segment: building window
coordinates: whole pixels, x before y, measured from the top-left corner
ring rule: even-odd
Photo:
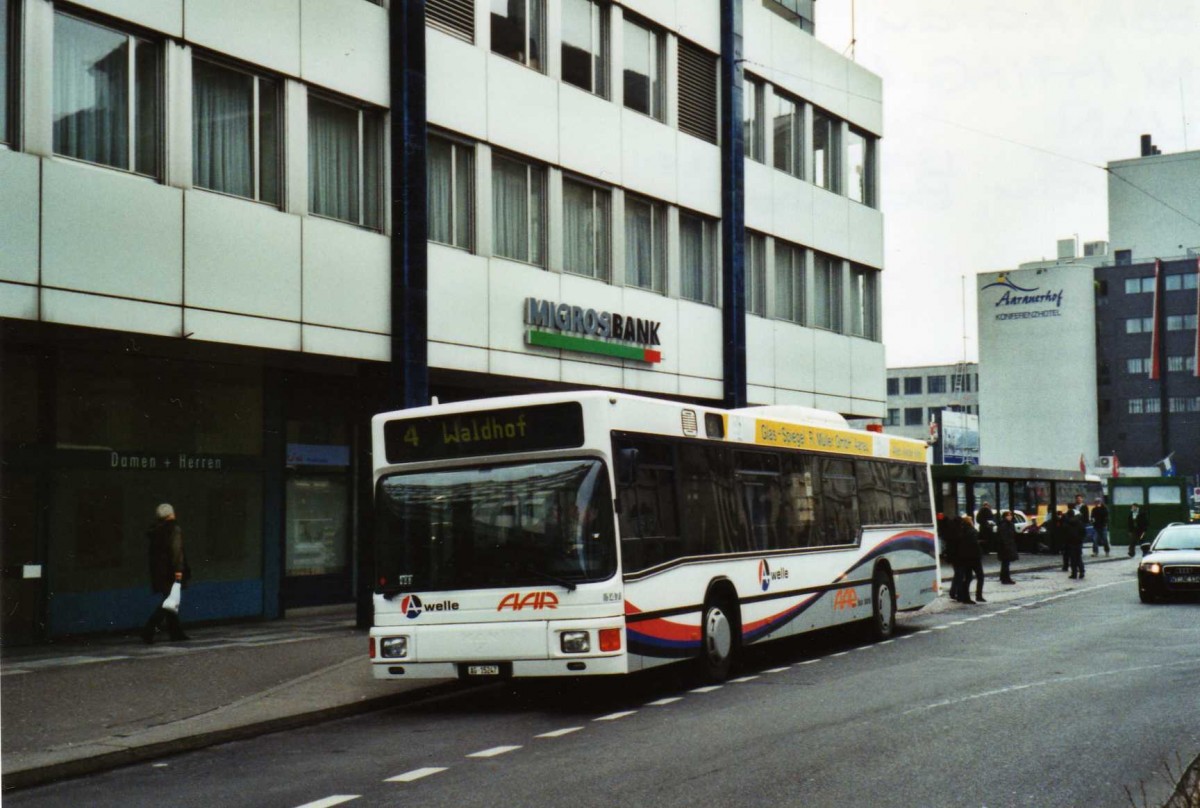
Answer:
[[[1146,398],[1144,401],[1144,411],[1148,414],[1156,414],[1161,413],[1161,399],[1157,398]]]
[[[763,83],[746,75],[743,85],[743,132],[745,157],[760,162],[765,162],[764,104],[765,100]]]
[[[427,202],[428,240],[472,251],[474,243],[474,150],[471,146],[445,138],[430,136],[428,143],[427,164],[428,175]]]
[[[1122,266],[1132,265],[1132,251],[1128,249],[1114,251],[1114,255],[1115,265]]]
[[[832,192],[840,193],[840,134],[841,128],[840,121],[823,111],[813,109],[812,179],[813,183]]]
[[[773,105],[774,157],[774,167],[797,177],[803,177],[803,104],[775,89]]]
[[[470,43],[474,42],[475,15],[474,0],[426,0],[426,22],[433,27]]]
[[[1144,412],[1143,399],[1138,398],[1128,399],[1128,414],[1143,414]]]
[[[1127,372],[1130,374],[1147,374],[1151,366],[1151,359],[1146,357],[1127,358]]]
[[[1200,271],[1196,274],[1191,274],[1182,276],[1182,290],[1195,290],[1200,284]]]
[[[594,0],[564,0],[562,10],[562,80],[602,97],[608,97],[607,75],[609,46],[608,37],[608,18],[605,7]]]
[[[907,426],[919,426],[923,424],[923,408],[919,407],[904,408],[904,424]]]
[[[665,120],[663,83],[665,72],[663,68],[664,58],[664,37],[661,32],[645,26],[626,17],[624,21],[624,62],[623,66],[624,106],[659,120]]]
[[[161,50],[155,43],[57,12],[54,23],[53,74],[53,147],[57,154],[155,177],[159,177],[162,146],[162,83]]]
[[[890,397],[899,395],[899,378],[895,377],[891,377],[886,380],[886,395]]]
[[[918,395],[922,394],[922,377],[904,377],[904,395]]]
[[[805,262],[805,252],[803,248],[776,239],[775,244],[775,311],[778,318],[800,324],[804,324]]]
[[[1170,397],[1168,400],[1168,411],[1172,413],[1189,413],[1200,412],[1200,397]]]
[[[878,271],[862,266],[851,264],[849,298],[851,318],[850,329],[851,334],[873,340],[877,338],[878,306],[877,301]]]
[[[848,134],[847,157],[849,164],[849,182],[848,197],[853,201],[859,202],[870,207],[877,207],[875,195],[875,137],[851,127]]]
[[[563,211],[564,269],[571,273],[604,280],[608,280],[610,272],[611,232],[611,191],[591,184],[564,177],[563,186]]]
[[[15,80],[17,75],[15,54],[20,51],[14,44],[17,28],[16,22],[16,10],[20,3],[7,0],[0,0],[0,142],[11,143],[15,141],[14,133],[16,117],[15,111],[16,103]]]
[[[1167,357],[1167,368],[1168,372],[1182,372],[1182,371],[1195,372],[1196,360],[1195,355],[1175,355]]]
[[[813,326],[836,331],[840,331],[842,327],[842,301],[841,260],[822,253],[815,253],[814,268],[814,319]]]
[[[309,203],[311,213],[378,230],[382,229],[383,149],[383,119],[380,113],[321,98],[310,94],[308,102],[309,124]]]
[[[281,202],[282,115],[280,86],[277,82],[196,59],[193,64],[193,182],[198,187],[277,205]]]
[[[1141,318],[1127,318],[1125,321],[1125,333],[1129,334],[1148,333],[1152,333],[1153,329],[1153,317],[1143,317]]]
[[[493,174],[494,252],[498,256],[538,265],[545,265],[545,225],[546,171],[543,167],[500,156],[493,155]]]
[[[944,394],[947,390],[946,377],[943,375],[933,375],[926,377],[926,389],[931,394]]]
[[[681,298],[709,304],[716,304],[716,221],[680,211],[680,222]]]
[[[665,206],[649,200],[626,194],[625,199],[625,238],[626,284],[661,293],[665,290],[666,214]]]
[[[493,52],[521,63],[538,71],[545,71],[543,55],[545,51],[545,16],[543,0],[491,0],[491,47]]]
[[[1154,292],[1154,278],[1152,277],[1130,278],[1125,278],[1125,291],[1127,294],[1150,293]]]
[[[676,95],[678,102],[678,125],[680,130],[713,144],[717,143],[718,76],[717,71],[717,56],[681,38],[678,42],[678,87]]]
[[[746,248],[745,293],[747,313],[766,317],[766,237],[758,233],[747,233]]]
[[[1197,327],[1197,315],[1194,314],[1190,315],[1171,315],[1166,318],[1166,329],[1169,331],[1177,331],[1182,330],[1195,331]]]
[[[894,426],[899,425],[900,412],[898,408],[887,408],[887,416],[884,422],[884,426]]]
[[[763,6],[769,10],[810,34],[814,32],[814,15],[813,10],[814,0],[763,0]]]

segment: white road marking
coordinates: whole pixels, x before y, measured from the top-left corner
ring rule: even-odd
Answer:
[[[807,665],[814,664],[820,661],[819,659],[810,659],[812,660],[807,660],[800,663],[798,664],[803,665]]]
[[[750,675],[730,680],[730,683],[744,683],[752,681],[760,677],[756,675]]]
[[[944,630],[948,629],[951,625],[947,625],[943,624],[945,625],[941,625],[935,626],[931,629],[933,630]]]
[[[780,668],[769,669],[765,672],[770,673],[780,673],[789,670],[791,666],[778,667]]]
[[[493,757],[514,751],[523,748],[519,745],[511,745],[509,746],[500,746],[494,747],[469,754],[465,757],[472,758],[488,758]]]
[[[609,721],[616,720],[635,714],[637,710],[631,710],[629,711],[625,711],[614,713],[593,719],[593,721]]]
[[[894,642],[894,640],[892,639],[887,639],[889,640],[885,640],[878,643],[879,646],[890,644]]]
[[[915,633],[918,635],[933,633],[931,629],[925,629],[917,632]]]
[[[328,808],[360,798],[361,795],[335,795],[299,806],[299,808]]]
[[[722,685],[712,685],[693,689],[688,692],[695,693],[708,693],[722,688]]]
[[[899,637],[900,640],[904,640],[911,639],[914,635],[908,634],[904,634]]]
[[[655,701],[650,702],[645,706],[665,706],[674,702],[681,701],[683,697],[679,696],[675,696],[673,697],[667,697],[659,699]]]
[[[842,651],[844,652],[840,652],[833,654],[830,655],[831,658],[844,656],[848,654],[850,652],[848,651]]]
[[[962,620],[960,621],[956,621],[949,624],[951,626],[958,626],[963,625],[967,622],[969,621],[965,620]]]
[[[963,703],[975,700],[982,699],[1037,687],[1044,687],[1050,685],[1071,683],[1099,677],[1136,673],[1183,665],[1194,666],[1200,665],[1199,658],[1147,666],[1142,666],[1082,674],[1077,676],[1063,677],[1010,686],[937,702],[904,711],[905,715]]]
[[[426,767],[417,769],[386,779],[384,782],[399,782],[403,783],[412,782],[434,774],[446,771],[447,767]]]
[[[561,737],[566,735],[584,729],[580,726],[576,726],[559,729],[536,735],[535,738],[554,738]]]

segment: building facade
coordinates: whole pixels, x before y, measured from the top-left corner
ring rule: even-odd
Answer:
[[[291,607],[358,600],[371,588],[368,415],[401,404],[573,387],[601,387],[709,402],[810,405],[868,418],[885,414],[879,300],[882,241],[877,144],[882,132],[882,82],[813,38],[812,3],[745,0],[508,0],[377,4],[368,0],[79,0],[1,0],[0,289],[6,642],[136,626],[153,605],[145,580],[145,531],[156,503],[170,500],[179,512],[194,573],[184,613],[191,620],[276,616]]]
[[[934,413],[944,410],[978,415],[978,363],[963,363],[955,364],[888,368],[886,380],[886,415],[882,423],[888,433],[921,440],[930,440],[930,425],[934,420]]]

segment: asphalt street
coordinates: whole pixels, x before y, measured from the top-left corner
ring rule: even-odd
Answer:
[[[1126,788],[1157,806],[1171,789],[1161,770],[1164,762],[1193,759],[1200,749],[1200,604],[1145,606],[1137,601],[1132,561],[1093,565],[1084,581],[1071,581],[1057,571],[1027,574],[1016,587],[989,587],[989,603],[969,607],[944,601],[903,619],[896,639],[876,645],[853,633],[823,634],[752,653],[735,679],[718,688],[699,688],[678,670],[605,682],[578,681],[489,686],[447,694],[398,708],[240,742],[5,796],[12,806],[56,805],[391,806],[700,806],[748,805],[994,806],[1131,806]]]

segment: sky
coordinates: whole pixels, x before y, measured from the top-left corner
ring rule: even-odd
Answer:
[[[1200,149],[1200,0],[817,0],[817,39],[849,57],[853,3],[856,61],[884,79],[884,134],[880,144],[881,206],[884,214],[883,335],[888,367],[977,361],[974,275],[1056,256],[1057,239],[1107,240],[1106,163],[1139,156],[1141,134],[1148,133],[1164,154]]]

